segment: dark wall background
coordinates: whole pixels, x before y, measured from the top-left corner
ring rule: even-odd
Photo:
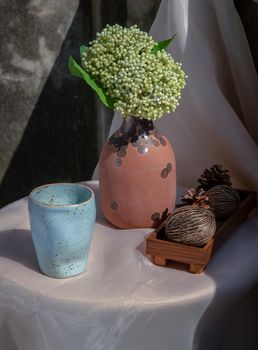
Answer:
[[[256,68],[257,73],[258,71],[258,1],[256,0],[234,0],[235,4],[236,7],[238,11],[244,27],[254,61]]]
[[[87,44],[106,23],[126,25],[138,24],[141,28],[148,31],[159,7],[160,0],[4,0],[0,0],[0,40],[1,44],[0,77],[0,207],[26,195],[35,187],[45,183],[63,181],[79,181],[91,179],[103,143],[106,137],[113,114],[106,111],[86,85],[81,81],[70,76],[67,67],[67,61],[70,53],[77,59],[80,44]],[[236,0],[235,3],[243,22],[255,61],[258,68],[258,23],[257,2],[250,0]]]

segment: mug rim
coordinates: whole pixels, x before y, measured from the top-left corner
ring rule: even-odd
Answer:
[[[41,185],[35,188],[31,191],[29,195],[29,199],[34,203],[40,206],[50,208],[54,208],[52,209],[59,208],[64,208],[77,207],[87,203],[93,200],[94,200],[95,196],[94,191],[89,187],[88,186],[81,183],[71,183],[62,182],[58,183],[52,183]],[[34,198],[33,197],[34,192],[42,188],[47,187],[52,187],[57,186],[59,185],[67,185],[71,186],[82,187],[85,189],[89,190],[91,194],[90,198],[86,200],[76,204],[61,204],[55,205],[43,203]]]

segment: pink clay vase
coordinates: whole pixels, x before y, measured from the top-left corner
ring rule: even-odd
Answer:
[[[99,168],[100,194],[101,207],[104,215],[109,222],[120,228],[134,228],[155,227],[159,225],[174,208],[176,197],[176,168],[174,152],[167,138],[160,134],[150,121],[133,117],[126,117],[121,126],[108,140],[104,146],[100,156]]]

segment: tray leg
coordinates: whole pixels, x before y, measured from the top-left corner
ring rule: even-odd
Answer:
[[[190,271],[192,273],[199,273],[203,272],[204,269],[206,265],[200,264],[190,264],[189,272]]]
[[[161,266],[166,266],[167,260],[168,259],[162,258],[164,257],[154,256],[154,264]]]

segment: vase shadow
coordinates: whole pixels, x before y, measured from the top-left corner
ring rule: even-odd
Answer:
[[[0,231],[0,256],[17,262],[34,271],[40,272],[37,261],[36,253],[34,247],[30,231],[23,229],[16,229],[10,230]]]

